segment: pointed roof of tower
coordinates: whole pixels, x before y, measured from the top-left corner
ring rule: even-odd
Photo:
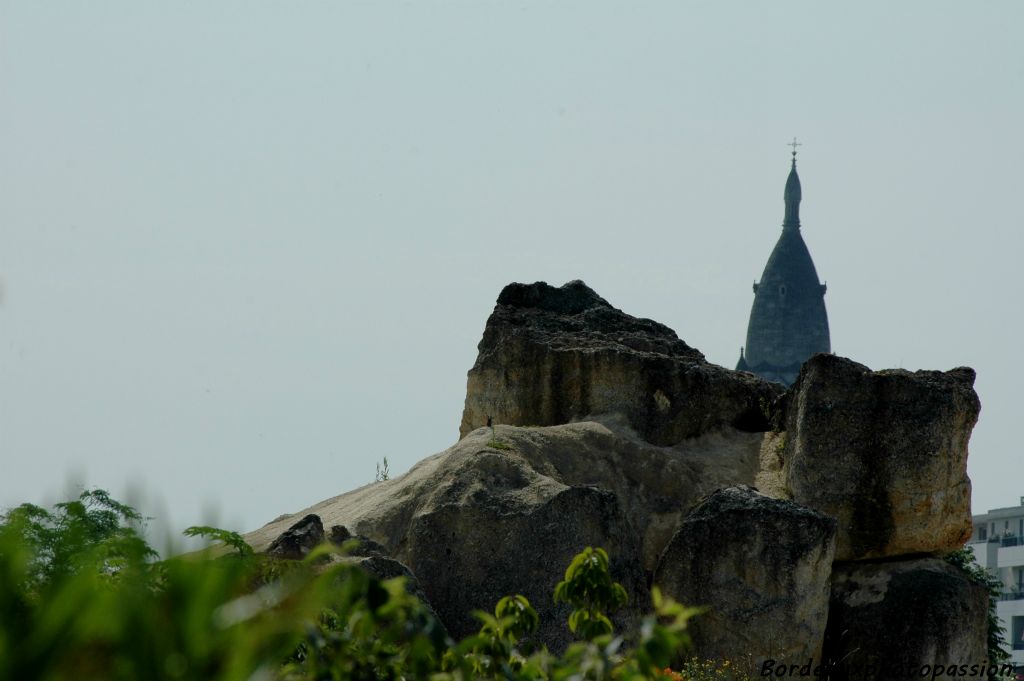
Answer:
[[[760,280],[754,287],[755,297],[748,326],[746,344],[737,367],[786,384],[793,382],[801,364],[816,352],[830,352],[829,328],[824,301],[825,286],[820,283],[814,264],[800,231],[799,206],[802,196],[800,181],[796,171],[795,138],[793,157],[784,193],[785,213],[782,233],[770,255]]]
[[[802,198],[801,184],[796,169],[796,155],[797,153],[795,148],[798,144],[794,137],[791,169],[787,179],[784,192],[785,214],[783,228],[800,228],[799,213],[799,205]]]

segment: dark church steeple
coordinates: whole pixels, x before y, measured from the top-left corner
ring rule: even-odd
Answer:
[[[793,155],[791,170],[787,179],[784,195],[785,209],[785,215],[783,225],[784,228],[800,228],[799,213],[799,205],[802,197],[800,181],[796,169],[796,153],[794,150]]]
[[[794,381],[803,362],[815,353],[831,351],[827,315],[824,303],[825,286],[820,283],[812,259],[800,233],[799,206],[802,196],[800,181],[796,169],[796,142],[794,138],[792,163],[784,193],[785,211],[782,233],[768,260],[760,281],[754,284],[755,297],[749,321],[745,348],[741,348],[741,355],[736,369],[750,371],[768,379],[788,385]]]

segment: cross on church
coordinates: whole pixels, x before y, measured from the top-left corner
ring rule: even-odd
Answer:
[[[792,146],[793,150],[792,154],[793,154],[794,158],[797,152],[797,148],[798,146],[802,146],[802,144],[797,142],[797,138],[795,137],[794,137],[792,142],[791,143],[787,143],[787,146]]]

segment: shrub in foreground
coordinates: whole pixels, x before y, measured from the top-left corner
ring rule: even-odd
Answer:
[[[574,607],[567,624],[580,639],[561,655],[520,646],[538,626],[538,615],[523,595],[503,597],[492,613],[478,613],[480,632],[460,641],[451,640],[426,606],[406,592],[402,578],[380,581],[346,560],[344,547],[321,546],[301,562],[282,561],[254,553],[238,534],[210,527],[189,528],[187,534],[215,539],[230,550],[214,557],[210,552],[161,560],[143,538],[140,514],[97,489],[49,510],[25,504],[0,516],[0,680],[196,679],[221,681],[432,678],[438,681],[464,679],[700,679],[700,674],[666,670],[687,642],[686,624],[697,613],[653,591],[653,613],[643,619],[637,631],[617,636],[607,615],[626,603],[626,592],[610,577],[606,552],[590,547],[574,558],[554,596]]]

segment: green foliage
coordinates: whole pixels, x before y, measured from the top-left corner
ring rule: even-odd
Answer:
[[[645,670],[666,668],[682,648],[688,647],[691,642],[686,630],[689,620],[704,611],[700,608],[686,607],[663,595],[656,586],[652,590],[652,599],[655,613],[644,618],[641,625],[641,636],[635,654],[639,668]]]
[[[555,595],[575,608],[571,623],[583,639],[560,656],[530,647],[530,637],[539,627],[539,617],[526,598],[518,594],[500,599],[492,613],[478,613],[480,632],[459,642],[452,641],[426,606],[406,592],[403,578],[382,581],[367,574],[329,545],[320,546],[302,561],[279,561],[255,553],[239,534],[211,527],[190,527],[185,534],[216,540],[231,548],[161,560],[140,535],[142,517],[97,489],[50,510],[24,504],[0,517],[0,679],[84,680],[189,679],[216,681],[431,678],[435,681],[474,679],[664,679],[661,671],[687,642],[686,623],[697,612],[654,593],[654,611],[629,638],[613,636],[608,613],[626,604],[626,592],[610,578],[608,556],[602,549],[587,549],[573,560]]]
[[[233,549],[240,557],[250,557],[254,555],[253,549],[244,539],[241,535],[235,532],[209,526],[192,526],[184,530],[183,534],[188,537],[199,537],[220,542],[224,545]]]
[[[212,680],[370,678],[425,674],[436,668],[446,644],[443,630],[420,602],[406,593],[401,579],[381,583],[349,563],[336,560],[323,568],[326,547],[311,553],[307,560],[272,570],[237,534],[213,528],[190,528],[188,535],[220,539],[236,550],[224,557],[186,556],[160,561],[140,537],[121,521],[139,519],[122,508],[113,517],[102,512],[118,508],[105,494],[85,493],[82,506],[61,503],[53,512],[23,506],[5,515],[0,526],[0,679],[208,679]],[[92,543],[82,540],[83,533],[96,540]]]
[[[729,660],[719,661],[692,657],[681,664],[678,672],[668,669],[664,670],[662,678],[666,681],[750,681],[750,675],[738,667]]]
[[[0,524],[0,678],[13,679],[247,678],[240,662],[255,642],[238,627],[216,626],[218,609],[247,592],[247,576],[239,562],[173,560],[156,563],[156,554],[131,525],[141,520],[137,513],[99,490],[82,494],[77,501],[57,505],[53,512],[22,506],[6,514]],[[272,637],[268,631],[263,637],[272,649]]]
[[[424,677],[437,668],[448,644],[444,630],[421,602],[406,592],[403,577],[381,582],[353,565],[341,562],[334,565],[314,579],[317,616],[306,621],[305,635],[280,672],[280,678],[289,680],[312,679],[367,679],[413,677]],[[303,561],[307,566],[316,564],[320,557],[314,552]],[[310,573],[302,573],[299,577],[309,581]],[[323,553],[334,553],[334,549],[324,548]]]
[[[76,500],[56,504],[52,512],[32,504],[23,504],[0,516],[0,525],[6,533],[19,537],[28,558],[24,577],[26,588],[34,591],[63,577],[75,574],[85,568],[100,569],[105,572],[115,571],[133,559],[147,559],[156,557],[156,553],[145,543],[140,534],[145,519],[134,509],[111,498],[105,490],[82,491]]]
[[[1007,643],[1005,637],[1005,630],[997,614],[997,604],[1002,593],[1003,586],[1001,581],[978,564],[972,551],[965,547],[945,556],[947,562],[961,569],[972,583],[985,587],[989,595],[989,602],[987,620],[987,648],[989,665],[996,667],[1010,660],[1010,654],[1006,651]]]
[[[515,645],[523,638],[536,631],[539,625],[539,616],[523,595],[503,597],[496,606],[493,615],[480,611],[473,613],[483,623],[479,633],[463,642],[466,648],[460,665],[457,656],[449,656],[447,665],[451,668],[465,667],[461,671],[470,671],[473,676],[509,676],[522,671],[527,660]]]
[[[605,611],[612,612],[624,606],[628,599],[625,589],[613,580],[610,573],[608,556],[604,549],[588,547],[573,559],[566,571],[564,580],[556,584],[554,600],[572,605],[574,609],[568,620],[570,630],[586,640],[593,640],[598,637],[612,633],[612,624]]]
[[[539,626],[539,616],[524,596],[520,595],[502,597],[495,608],[495,620],[501,624],[496,631],[499,635],[507,638],[513,643],[537,630]]]

